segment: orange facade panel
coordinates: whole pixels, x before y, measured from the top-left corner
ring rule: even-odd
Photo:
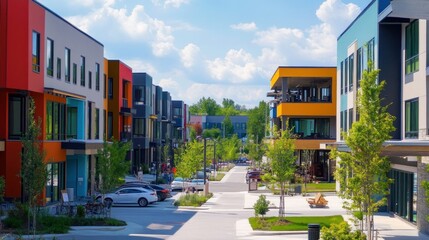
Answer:
[[[318,139],[297,139],[295,142],[295,148],[296,150],[300,150],[309,149],[316,150],[320,149],[320,144],[327,143],[333,143],[337,140]]]
[[[45,160],[46,163],[62,162],[66,161],[66,150],[62,149],[61,146],[61,142],[59,141],[51,141],[47,142],[44,142],[43,144],[43,148],[46,153]]]
[[[336,116],[336,102],[328,103],[297,103],[295,102],[291,103],[287,103],[282,103],[277,106],[277,117],[286,116],[290,117],[297,116],[306,116],[310,117],[321,116]]]
[[[273,75],[270,81],[270,87],[272,88],[276,85],[281,85],[280,80],[285,77],[332,77],[334,81],[335,78],[336,80],[336,68],[334,67],[279,67]]]

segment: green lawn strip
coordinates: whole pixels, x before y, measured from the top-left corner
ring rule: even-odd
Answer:
[[[334,183],[317,183],[319,184],[313,183],[308,183],[307,186],[307,192],[335,192],[336,188],[336,184]],[[302,191],[304,191],[304,184],[301,184],[302,188]]]
[[[339,223],[344,221],[342,215],[336,215],[332,216],[315,216],[293,217],[285,217],[286,221],[284,222],[279,221],[279,217],[272,217],[260,218],[252,217],[248,219],[251,225],[253,230],[278,231],[300,231],[308,229],[308,224],[313,223],[320,224],[321,229],[324,226],[328,227],[334,223]]]
[[[225,173],[218,173],[220,172],[216,173],[216,177],[213,176],[215,175],[211,175],[209,179],[211,181],[218,181],[222,180],[222,179],[225,175]]]

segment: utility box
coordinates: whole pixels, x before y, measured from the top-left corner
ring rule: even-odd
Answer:
[[[249,191],[254,191],[258,190],[258,180],[253,178],[250,178],[249,181]]]

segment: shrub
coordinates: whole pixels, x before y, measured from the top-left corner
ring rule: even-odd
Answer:
[[[257,217],[262,216],[262,217],[269,211],[268,207],[270,203],[267,199],[266,201],[266,196],[264,195],[260,195],[257,201],[253,206],[253,207],[255,211],[255,216]]]
[[[213,194],[211,193],[206,196],[197,194],[198,193],[193,193],[195,194],[188,194],[182,195],[179,199],[175,201],[174,205],[177,206],[192,206],[196,207],[200,206],[204,203],[210,198],[211,198]]]
[[[80,205],[78,206],[77,207],[77,217],[80,218],[85,218],[85,207],[81,205]]]
[[[322,227],[321,234],[321,239],[326,240],[366,240],[366,235],[361,232],[362,231],[351,231],[351,229],[348,223],[346,222],[342,222],[338,224],[332,224],[329,228],[325,227]]]
[[[24,220],[20,218],[10,216],[3,220],[3,225],[4,223],[5,228],[22,228],[22,227],[24,224]]]

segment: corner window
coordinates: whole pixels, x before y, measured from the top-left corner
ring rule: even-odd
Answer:
[[[81,56],[80,63],[80,84],[81,86],[85,86],[85,57],[83,56]]]
[[[70,82],[70,49],[66,48],[65,49],[65,53],[64,51],[65,56],[64,56],[65,61],[64,63],[65,65],[64,64],[65,70],[64,68],[65,72],[65,82]]]
[[[46,55],[47,53],[46,61],[47,71],[47,75],[53,77],[54,65],[54,41],[48,38],[47,40],[46,49]]]
[[[405,70],[406,74],[409,74],[415,72],[419,70],[419,46],[418,48],[419,42],[419,20],[415,20],[409,24],[405,29],[406,33],[405,40],[405,56],[406,54]]]
[[[59,58],[57,58],[57,79],[61,79],[61,59]]]
[[[35,72],[39,73],[40,71],[40,33],[33,31],[32,34],[32,70]]]
[[[418,138],[418,119],[419,115],[418,108],[418,99],[414,99],[405,102],[405,138],[412,139]]]

